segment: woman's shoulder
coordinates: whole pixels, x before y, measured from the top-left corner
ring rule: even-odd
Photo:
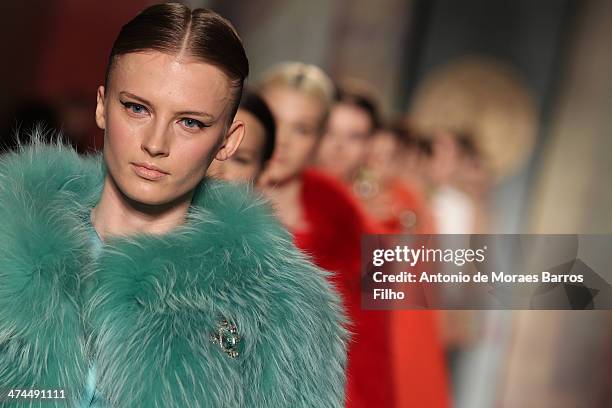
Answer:
[[[284,283],[288,285],[287,290],[295,290],[302,294],[313,288],[312,279],[324,281],[328,273],[320,270],[311,263],[310,259],[295,247],[293,237],[276,217],[269,202],[250,185],[231,183],[211,179],[206,181],[199,188],[194,199],[194,210],[191,215],[196,220],[192,222],[200,232],[199,237],[190,240],[198,245],[196,241],[201,240],[201,248],[213,245],[224,255],[233,270],[239,275],[246,274],[250,278],[264,273],[268,279],[262,279],[257,282],[274,282],[275,289],[282,289]]]
[[[363,207],[354,195],[350,189],[339,180],[317,169],[309,169],[303,173],[303,183],[302,200],[304,203],[306,212],[313,218],[325,218],[334,225],[344,224],[345,228],[353,229],[357,228],[358,232],[369,232],[372,228],[373,223],[369,218]]]

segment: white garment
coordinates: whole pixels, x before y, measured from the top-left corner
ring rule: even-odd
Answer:
[[[436,224],[436,229],[439,234],[470,234],[474,232],[475,216],[474,204],[470,198],[463,192],[451,186],[442,186],[434,194],[432,198],[432,209]]]

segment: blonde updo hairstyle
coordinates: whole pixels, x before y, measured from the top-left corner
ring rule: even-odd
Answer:
[[[266,89],[277,87],[287,87],[317,100],[323,106],[325,114],[319,129],[322,131],[332,105],[334,101],[335,88],[333,82],[322,69],[314,65],[298,62],[285,62],[272,67],[265,72],[259,82],[258,90],[264,93]]]

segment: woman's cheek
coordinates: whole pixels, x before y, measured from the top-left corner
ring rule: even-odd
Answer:
[[[302,147],[302,152],[303,150],[305,156],[309,158],[315,154],[318,140],[318,136],[313,134],[308,136],[303,139],[304,141]]]
[[[117,113],[113,112],[114,113],[108,116],[106,133],[108,141],[112,145],[112,149],[115,151],[125,152],[128,147],[137,141],[137,130],[132,126],[123,118]]]
[[[180,167],[190,169],[189,172],[197,177],[203,177],[207,170],[211,160],[216,152],[214,152],[215,144],[199,144],[189,144],[180,149],[180,152],[176,152],[175,156],[180,163]]]

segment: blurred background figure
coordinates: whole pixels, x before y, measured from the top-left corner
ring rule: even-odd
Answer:
[[[256,182],[259,176],[265,168],[274,151],[276,135],[276,126],[272,113],[263,99],[255,92],[247,91],[243,96],[235,119],[245,122],[245,134],[243,140],[233,156],[223,161],[214,159],[209,168],[208,175],[217,178],[229,181],[248,182]]]
[[[378,233],[393,233],[416,232],[418,212],[420,232],[424,232],[427,224],[431,225],[431,221],[426,221],[428,216],[424,199],[413,189],[404,186],[400,175],[409,170],[399,162],[408,155],[403,149],[410,142],[403,142],[399,129],[380,129],[376,105],[366,92],[356,87],[337,88],[336,94],[317,154],[317,165],[324,171],[335,177],[354,191],[361,200]],[[431,311],[398,311],[389,312],[388,343],[392,357],[392,372],[394,403],[398,406],[446,407],[450,403],[447,391],[447,376],[436,313]]]
[[[489,222],[492,209],[488,200],[495,182],[519,170],[531,153],[537,128],[535,103],[526,84],[512,68],[496,60],[480,57],[465,57],[441,67],[429,74],[417,88],[409,115],[410,121],[422,132],[432,135],[432,158],[430,170],[432,185],[431,205],[437,230],[442,234],[462,234],[489,233],[493,230]],[[452,376],[455,407],[487,407],[495,403],[495,393],[487,391],[501,380],[504,349],[509,346],[513,313],[501,311],[472,311],[451,310],[442,312],[442,331],[447,350],[448,361]],[[442,295],[456,304],[465,303],[469,292],[453,286]]]
[[[494,173],[490,168],[489,164],[472,137],[467,134],[463,135],[459,133],[456,140],[459,145],[459,160],[457,174],[454,182],[458,189],[468,196],[474,209],[474,217],[472,226],[474,233],[490,233],[492,229],[490,225],[490,206],[491,192],[494,185]]]
[[[389,314],[384,311],[365,311],[360,309],[361,279],[360,256],[360,242],[362,234],[374,231],[369,221],[347,189],[338,181],[318,171],[308,168],[319,144],[333,99],[333,84],[324,72],[317,66],[294,62],[281,64],[273,67],[264,74],[259,84],[259,90],[273,112],[277,126],[277,140],[273,158],[260,179],[259,186],[271,200],[279,218],[294,235],[297,246],[310,256],[317,265],[335,273],[331,278],[341,294],[350,319],[353,337],[349,347],[348,365],[347,407],[394,406],[393,382],[389,336]]]
[[[369,141],[363,169],[354,185],[355,190],[370,213],[388,233],[399,234],[433,234],[435,231],[426,194],[428,165],[429,157],[431,153],[426,142],[417,138],[407,124],[397,123],[393,125],[382,125]],[[451,404],[448,374],[444,358],[444,352],[440,329],[440,314],[436,311],[427,311],[395,310],[392,315],[392,337],[396,383],[397,407],[420,406],[445,407]]]
[[[334,101],[327,122],[324,134],[317,152],[316,161],[317,165],[325,171],[341,180],[348,185],[352,185],[356,178],[364,162],[369,140],[379,125],[379,119],[376,104],[366,91],[359,88],[357,84],[343,85],[336,88]]]
[[[474,149],[474,142],[466,135],[442,129],[434,134],[432,145],[432,160],[430,168],[430,173],[433,189],[431,198],[433,214],[438,232],[442,234],[470,234],[476,232],[476,211],[475,204],[470,197],[459,184],[461,174],[464,169],[463,163],[467,161],[470,148]]]
[[[355,181],[354,189],[372,216],[387,230],[393,233],[431,234],[435,231],[427,196],[429,189],[429,172],[431,153],[430,141],[417,137],[407,125],[398,123],[379,128],[369,142],[363,168],[359,178]]]

